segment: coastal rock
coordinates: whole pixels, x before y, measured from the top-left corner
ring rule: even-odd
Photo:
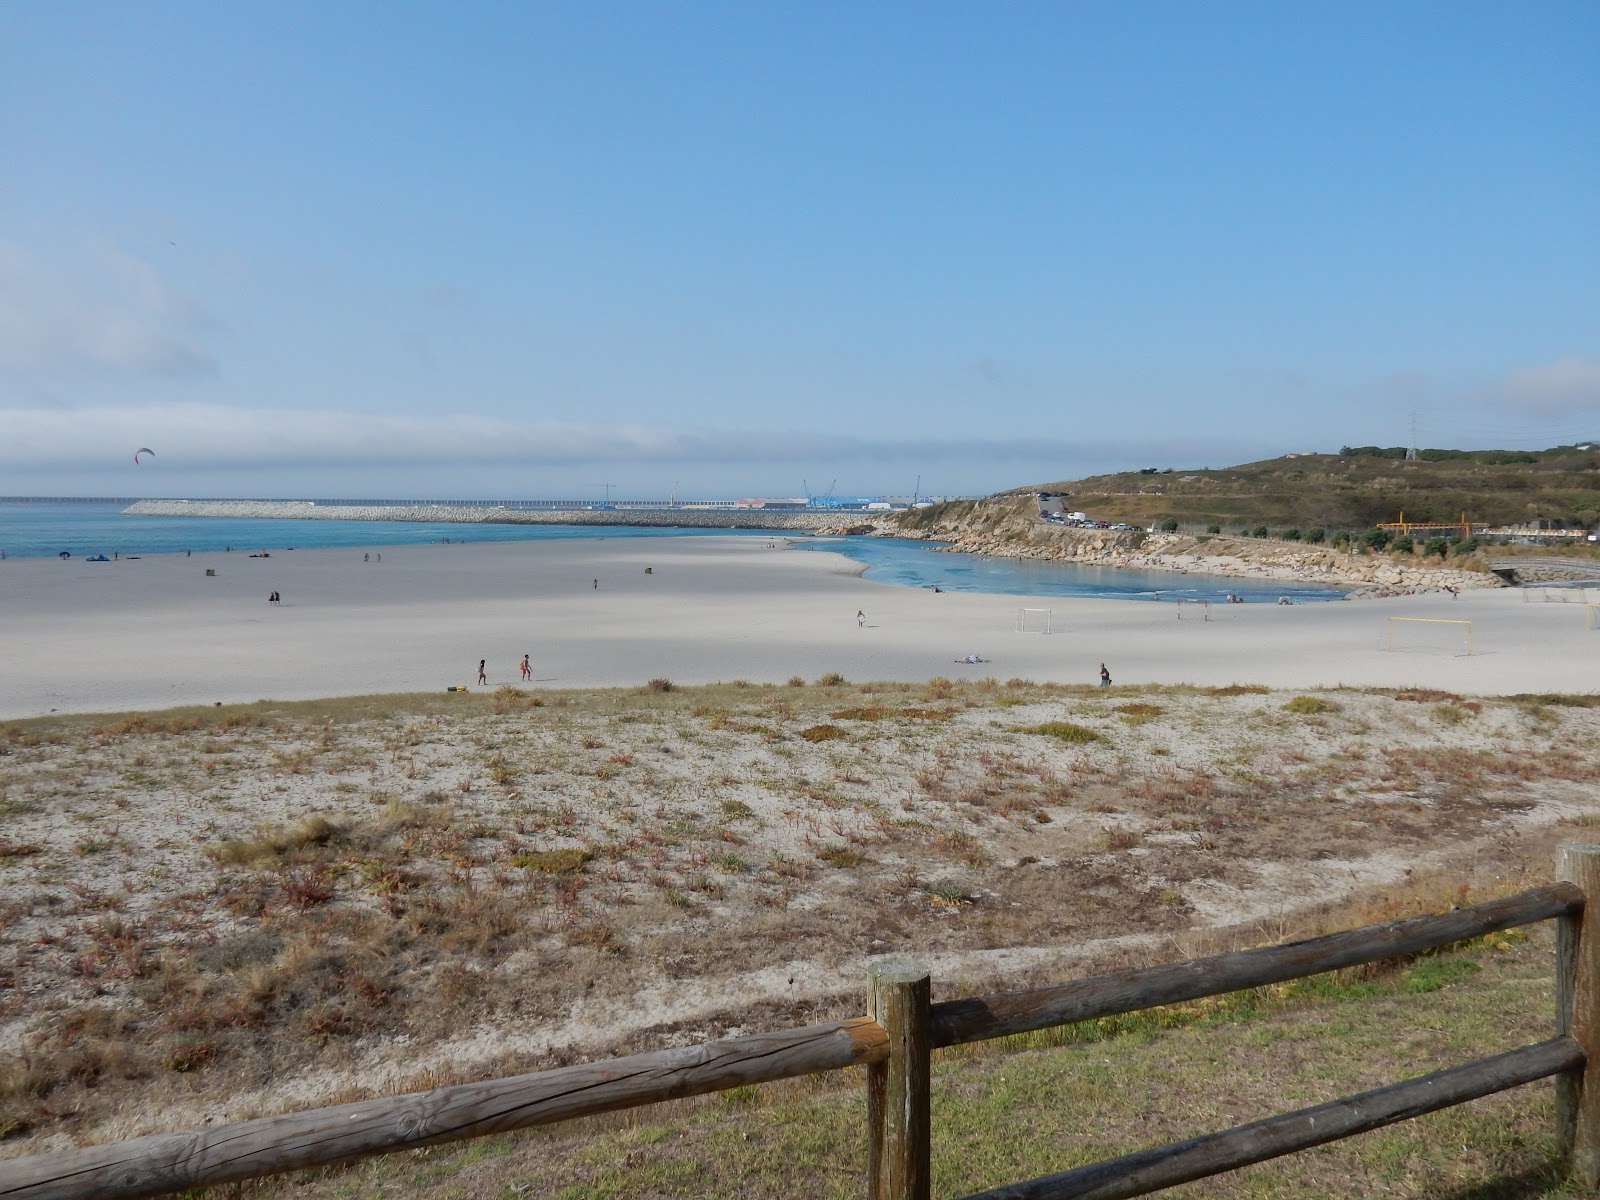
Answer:
[[[1094,530],[1045,522],[1032,512],[1031,500],[1001,498],[977,504],[955,520],[926,522],[916,514],[871,522],[873,535],[947,541],[949,550],[995,556],[1280,580],[1386,592],[1504,587],[1507,582],[1474,563],[1451,568],[1437,562],[1279,540],[1159,532]]]

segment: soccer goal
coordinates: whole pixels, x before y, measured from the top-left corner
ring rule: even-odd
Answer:
[[[1587,587],[1563,588],[1550,587],[1548,588],[1533,589],[1527,588],[1523,589],[1523,603],[1536,602],[1532,597],[1537,597],[1545,603],[1574,603],[1587,604]]]
[[[1015,628],[1018,633],[1052,634],[1052,610],[1040,608],[1018,608]]]
[[[1388,617],[1383,647],[1386,651],[1448,653],[1455,655],[1472,655],[1475,651],[1473,624],[1470,620],[1429,618]]]
[[[1203,599],[1196,599],[1178,598],[1177,607],[1179,620],[1198,620],[1208,622],[1212,620],[1211,607],[1211,601]]]
[[[1600,628],[1600,604],[1590,603],[1586,605],[1585,629],[1592,631]]]

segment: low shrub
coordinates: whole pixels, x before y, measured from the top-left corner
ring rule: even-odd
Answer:
[[[1084,744],[1102,740],[1102,735],[1092,729],[1072,722],[1062,721],[1052,721],[1025,728],[1021,731],[1056,738],[1062,741],[1075,744]]]
[[[822,861],[838,867],[847,868],[852,868],[860,866],[870,861],[866,855],[854,849],[847,847],[827,847],[817,852],[817,858]]]
[[[840,686],[848,683],[843,675],[837,672],[829,672],[819,677],[817,681],[818,685],[823,686]]]
[[[1475,709],[1468,705],[1448,703],[1442,703],[1435,706],[1432,711],[1434,716],[1440,723],[1448,725],[1457,725],[1476,715]]]
[[[269,831],[254,839],[233,839],[208,849],[207,853],[217,861],[230,864],[245,864],[277,857],[284,857],[306,847],[324,845],[343,834],[345,829],[323,817],[314,815],[304,819],[296,825]]]
[[[1341,707],[1337,703],[1320,697],[1304,696],[1297,696],[1286,703],[1282,706],[1284,711],[1304,715],[1313,715],[1339,711]]]
[[[1460,699],[1459,695],[1451,692],[1435,689],[1414,687],[1399,690],[1393,693],[1393,699],[1400,701],[1407,701],[1421,703],[1431,703],[1443,701],[1456,701]]]
[[[670,679],[658,677],[650,679],[646,686],[649,691],[655,693],[668,693],[674,690],[675,686]]]
[[[1153,720],[1162,715],[1164,711],[1160,706],[1143,702],[1132,702],[1115,707],[1113,711],[1117,713],[1123,721],[1131,725],[1143,724]]]
[[[840,727],[830,724],[817,724],[800,731],[799,736],[807,741],[815,743],[839,739],[845,736],[844,732]]]
[[[592,851],[578,847],[544,851],[526,851],[515,854],[510,859],[511,865],[532,871],[550,874],[574,874],[582,870],[592,856]]]

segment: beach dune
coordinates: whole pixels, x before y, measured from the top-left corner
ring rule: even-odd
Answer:
[[[476,664],[485,658],[489,686],[519,685],[518,661],[531,654],[536,688],[639,686],[656,677],[687,684],[743,679],[772,682],[837,672],[854,681],[979,676],[1090,684],[1104,660],[1117,683],[1267,684],[1274,687],[1427,686],[1473,695],[1593,689],[1600,631],[1586,631],[1582,604],[1527,604],[1512,590],[1291,605],[1216,605],[1208,623],[1167,603],[941,592],[868,582],[852,560],[748,536],[434,545],[151,556],[103,563],[35,558],[0,562],[6,621],[0,624],[0,717],[476,687]],[[1404,650],[1382,648],[1390,616],[1473,622],[1474,654],[1462,654],[1460,626],[1407,625]],[[1016,632],[1020,607],[1051,609],[1051,634]],[[971,653],[990,661],[977,666],[957,662]]]

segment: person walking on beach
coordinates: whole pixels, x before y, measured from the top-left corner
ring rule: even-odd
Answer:
[[[1105,663],[1103,661],[1099,667],[1099,686],[1104,687],[1110,686],[1112,682],[1111,676]]]
[[[486,660],[480,660],[477,671],[477,682],[480,684],[487,684],[486,673]]]
[[[864,611],[858,610],[856,617],[858,628],[864,627],[866,620]]]
[[[530,661],[530,656],[525,653],[520,664],[521,677],[523,681],[529,681],[532,677]]]

